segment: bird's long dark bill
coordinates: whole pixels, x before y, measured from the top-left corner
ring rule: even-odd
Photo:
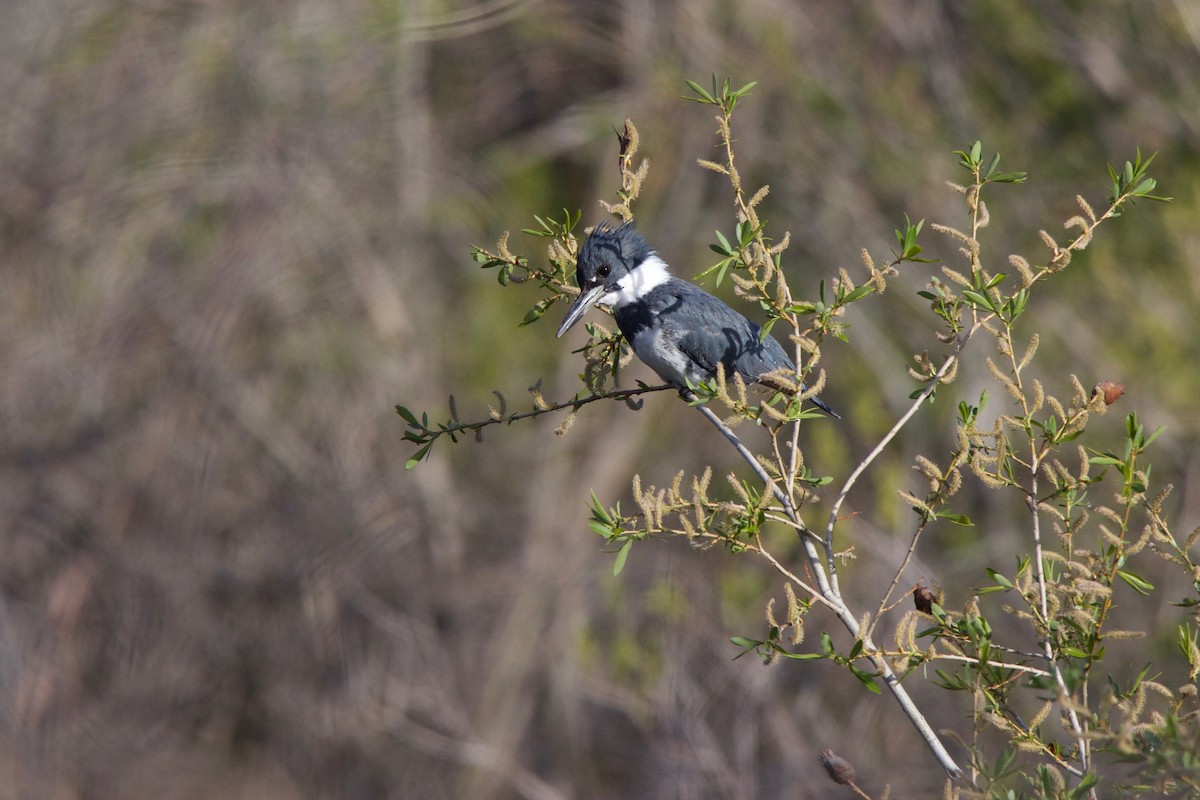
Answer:
[[[604,285],[599,285],[581,294],[570,308],[567,313],[557,332],[556,337],[560,337],[581,319],[588,309],[594,304],[604,291]]]

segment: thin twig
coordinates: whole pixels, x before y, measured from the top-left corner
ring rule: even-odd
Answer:
[[[977,658],[963,655],[939,653],[933,658],[940,659],[958,661],[973,664],[983,664],[996,668],[1013,670],[1027,673],[1043,677],[1050,677],[1051,673],[1045,670],[1039,668],[1002,662],[988,661],[981,661]]]
[[[1045,655],[1050,665],[1057,687],[1064,701],[1070,699],[1070,693],[1056,659],[1049,630],[1050,622],[1047,597],[1046,582],[1043,566],[1043,551],[1040,533],[1040,523],[1036,500],[1038,480],[1037,474],[1038,460],[1035,453],[1028,504],[1032,519],[1032,530],[1035,552],[1035,571],[1039,594],[1039,603],[1043,621],[1047,628],[1047,632],[1042,642]],[[1089,754],[1082,724],[1072,702],[1063,702],[1069,718],[1072,730],[1076,738],[1082,772],[1086,772],[1089,767]]]
[[[567,409],[577,410],[583,406],[601,400],[624,400],[644,394],[667,390],[675,390],[674,386],[666,384],[651,386],[640,386],[634,389],[616,390],[609,392],[597,393],[557,403],[548,403],[543,407],[509,415],[496,415],[487,420],[465,423],[455,421],[438,430],[422,427],[421,431],[429,437],[421,442],[432,442],[443,436],[471,432],[478,433],[486,426],[500,424],[509,424],[525,419]]]
[[[873,633],[876,625],[887,609],[888,602],[900,581],[902,574],[907,568],[915,554],[918,542],[928,523],[928,518],[923,518],[911,537],[909,546],[900,564],[895,571],[892,581],[880,600],[879,605],[868,626],[868,633]],[[897,604],[903,599],[902,595],[897,600]]]
[[[930,381],[928,385],[912,403],[906,413],[900,418],[867,456],[848,477],[832,506],[826,526],[824,542],[829,568],[833,568],[833,534],[840,510],[851,489],[869,466],[916,413],[921,406],[936,389],[942,379],[952,367],[971,337],[982,325],[983,321],[976,321],[971,328],[959,337],[956,346]],[[836,573],[833,573],[833,580],[836,589]],[[895,580],[899,579],[898,572]]]

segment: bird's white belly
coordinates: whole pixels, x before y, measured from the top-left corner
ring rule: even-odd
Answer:
[[[686,387],[688,381],[697,384],[708,379],[710,375],[698,369],[694,363],[677,348],[668,346],[664,342],[661,329],[649,329],[639,335],[633,348],[639,358],[665,381],[680,388]]]

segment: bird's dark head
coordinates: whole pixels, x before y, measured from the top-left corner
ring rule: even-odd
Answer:
[[[577,281],[581,290],[585,292],[601,284],[613,288],[619,280],[642,264],[653,252],[632,222],[615,227],[600,225],[595,228],[581,247],[577,261]]]
[[[636,298],[640,281],[634,280],[640,268],[650,263],[661,265],[665,275],[665,267],[632,223],[625,223],[615,228],[602,224],[594,229],[581,248],[577,260],[577,280],[581,293],[569,310],[556,335],[561,336],[578,321],[590,307],[598,302],[607,305],[618,305]]]

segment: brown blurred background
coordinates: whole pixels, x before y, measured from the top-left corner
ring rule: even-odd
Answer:
[[[855,763],[866,787],[916,797],[939,791],[942,775],[890,699],[867,694],[847,673],[825,664],[733,661],[729,636],[763,634],[763,604],[783,587],[762,564],[673,542],[637,545],[621,578],[586,523],[588,494],[627,502],[631,474],[662,484],[679,468],[738,468],[723,441],[667,394],[650,397],[642,411],[591,406],[562,440],[549,420],[491,430],[483,443],[441,444],[411,473],[396,402],[441,418],[452,391],[464,418],[483,418],[494,387],[516,402],[539,376],[551,398],[573,394],[580,362],[547,323],[516,327],[536,295],[524,286],[503,290],[469,258],[469,248],[566,206],[594,225],[616,186],[614,124],[633,117],[652,168],[637,214],[650,241],[687,277],[711,263],[712,229],[733,227],[728,187],[694,161],[714,156],[710,110],[680,100],[686,78],[760,82],[734,121],[747,182],[772,185],[765,214],[777,235],[793,232],[787,264],[796,293],[810,296],[865,246],[882,261],[904,215],[962,225],[953,151],[979,138],[1031,181],[994,190],[984,245],[998,271],[1011,251],[1041,259],[1037,228],[1059,231],[1080,191],[1099,208],[1108,189],[1104,164],[1159,150],[1152,172],[1173,205],[1138,204],[1031,303],[1028,333],[1043,333],[1038,372],[1054,393],[1070,396],[1066,374],[1125,382],[1129,393],[1087,444],[1113,447],[1123,414],[1136,409],[1148,426],[1169,425],[1156,450],[1155,479],[1177,483],[1172,510],[1182,531],[1200,520],[1197,393],[1200,142],[1200,5],[1192,1],[1015,3],[568,0],[464,2],[80,2],[6,3],[0,34],[0,465],[0,798],[774,798],[844,796],[821,774],[815,753],[828,745]],[[847,419],[808,427],[815,472],[842,477],[892,423],[915,387],[904,366],[937,327],[917,296],[932,270],[908,266],[888,293],[851,311],[851,343],[826,343],[827,398]],[[894,490],[921,488],[908,468],[915,453],[945,458],[955,404],[989,387],[997,411],[1004,393],[971,369],[910,427],[851,498],[847,539],[859,556],[841,578],[853,602],[865,608],[905,548],[913,519]],[[990,566],[1008,569],[1029,546],[1010,498],[973,488],[958,503],[978,527],[932,531],[904,581],[937,580],[959,608]],[[1152,655],[1169,664],[1178,610],[1122,596],[1119,609],[1157,632],[1114,670]],[[911,682],[936,727],[968,730],[966,699]],[[1146,567],[1171,599],[1186,593],[1187,580]],[[955,259],[954,243],[925,234],[930,254]],[[513,246],[537,258],[542,243],[515,235]],[[793,542],[780,532],[776,552],[798,564]],[[815,613],[809,635],[836,625]]]

